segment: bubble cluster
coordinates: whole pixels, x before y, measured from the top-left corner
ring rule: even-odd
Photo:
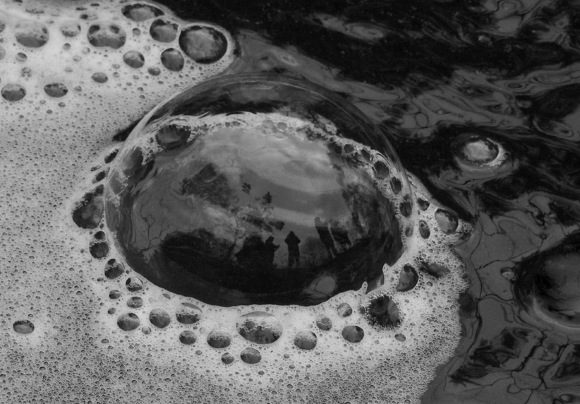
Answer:
[[[2,134],[0,167],[5,175],[0,196],[6,248],[1,251],[4,262],[9,263],[0,302],[10,310],[6,338],[0,350],[6,368],[26,373],[27,387],[3,390],[11,402],[41,402],[56,396],[67,402],[109,401],[180,402],[218,400],[226,402],[299,401],[325,402],[354,401],[378,402],[381,398],[419,397],[435,368],[453,352],[459,331],[454,301],[462,288],[461,267],[448,248],[468,228],[458,219],[456,230],[446,235],[435,218],[437,208],[454,214],[437,203],[412,175],[406,176],[397,159],[372,136],[370,142],[337,133],[354,109],[330,96],[326,105],[336,118],[304,123],[305,109],[296,111],[302,122],[259,109],[251,121],[246,114],[202,122],[184,112],[179,97],[169,105],[175,116],[168,119],[166,109],[158,109],[150,115],[157,123],[140,144],[142,164],[128,175],[133,179],[147,174],[149,159],[164,152],[167,158],[203,138],[204,125],[237,125],[243,131],[257,126],[271,138],[292,139],[327,148],[320,156],[331,156],[342,163],[343,185],[359,185],[387,204],[394,230],[385,232],[393,243],[393,255],[368,273],[319,270],[302,291],[316,305],[290,299],[288,304],[259,303],[238,292],[239,305],[216,305],[160,287],[129,261],[108,221],[109,210],[103,207],[105,188],[113,183],[115,170],[125,162],[135,136],[122,145],[110,143],[114,134],[119,142],[131,131],[130,124],[175,91],[224,71],[234,59],[234,40],[227,31],[209,23],[182,21],[165,7],[148,2],[71,3],[22,1],[2,4],[0,17],[7,27],[0,32],[3,52],[2,95]],[[353,228],[343,229],[324,215],[312,214],[308,225],[321,263],[358,245]],[[268,233],[280,232],[279,216],[270,221],[267,192],[252,184],[239,192],[249,198],[243,221]],[[213,199],[218,208],[222,200],[205,183],[220,185],[220,170],[209,169],[183,183],[184,198]],[[372,299],[384,296],[399,309],[401,323],[382,327],[383,303],[371,312]],[[171,43],[152,38],[151,24],[162,18],[178,31]],[[257,257],[248,251],[268,252],[268,237],[262,237],[263,245],[252,238],[239,256],[245,267]],[[164,66],[161,56],[168,48],[180,53],[184,63],[178,74]],[[37,45],[47,29],[46,42],[38,48],[16,41],[17,22],[35,21],[21,39]],[[301,248],[310,241],[300,237],[300,256],[293,254],[292,269],[316,263]],[[286,235],[273,241],[277,251],[287,251],[278,270],[288,266]],[[247,87],[236,95],[242,106],[258,94]],[[15,325],[27,317],[35,330],[26,336]],[[418,275],[415,283],[409,282],[399,291],[404,272]],[[336,309],[342,304],[349,305],[353,313],[343,318]],[[425,237],[419,234],[418,221],[424,221],[431,232]],[[298,159],[289,172],[312,168]],[[124,384],[122,397],[108,387],[113,383]],[[252,325],[246,321],[254,312],[265,313]],[[60,365],[49,370],[59,378],[46,379],[46,369],[54,363]],[[364,206],[369,200],[345,199],[354,206]],[[237,325],[253,338],[267,343],[254,342],[239,333]],[[397,380],[387,379],[392,369],[397,369]],[[211,293],[229,295],[235,287]],[[225,114],[237,106],[223,105]],[[369,123],[357,113],[364,128]],[[301,182],[307,175],[295,175]]]
[[[5,29],[1,31],[3,43],[0,47],[0,60],[9,57],[3,67],[1,94],[5,101],[19,101],[26,97],[29,89],[44,86],[47,96],[57,98],[70,98],[69,91],[76,87],[90,92],[94,83],[121,86],[139,98],[142,84],[133,87],[130,83],[135,80],[146,80],[151,76],[159,76],[164,72],[182,72],[186,74],[177,80],[183,85],[211,76],[224,69],[233,60],[234,42],[229,34],[220,27],[206,23],[187,24],[176,17],[169,11],[148,3],[132,3],[119,8],[114,5],[93,3],[88,7],[68,8],[64,7],[32,14],[16,5],[1,15],[7,18],[7,22],[3,22]],[[50,63],[41,63],[45,54],[50,54]],[[131,70],[145,68],[137,77]],[[38,6],[39,10],[55,6],[49,4]],[[152,83],[154,88],[159,88],[164,84],[160,82]],[[78,77],[78,85],[70,82],[72,77]],[[85,77],[90,77],[93,83],[86,83]],[[132,69],[120,69],[121,64]],[[65,109],[66,103],[57,106]],[[61,80],[57,82],[50,82],[46,80]]]

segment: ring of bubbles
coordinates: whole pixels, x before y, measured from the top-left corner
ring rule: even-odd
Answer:
[[[423,311],[415,299],[425,287],[463,284],[456,276],[460,264],[443,253],[440,240],[466,230],[453,214],[432,204],[420,184],[406,174],[387,138],[357,109],[329,90],[296,78],[265,73],[224,76],[211,79],[174,95],[149,112],[134,128],[120,149],[113,149],[104,158],[105,164],[92,180],[97,185],[76,204],[72,218],[80,228],[93,229],[88,251],[93,258],[105,261],[103,280],[120,286],[108,292],[112,303],[128,296],[128,300],[107,310],[121,330],[151,335],[154,329],[189,326],[205,335],[206,344],[218,351],[225,350],[220,361],[228,365],[236,360],[229,350],[235,341],[251,344],[237,353],[243,364],[258,364],[266,347],[274,347],[289,334],[291,345],[300,351],[316,351],[321,337],[330,332],[349,344],[360,344],[376,334],[404,343],[418,324],[411,319]],[[201,335],[186,328],[177,337],[183,345],[194,345]],[[153,306],[144,303],[143,294],[158,296]],[[312,305],[311,321],[304,318],[304,309]],[[436,292],[426,300],[433,303]]]

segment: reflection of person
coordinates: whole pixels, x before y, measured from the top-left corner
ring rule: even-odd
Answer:
[[[262,260],[263,260],[265,249],[265,245],[260,236],[256,235],[251,235],[244,240],[242,248],[239,252],[235,254],[238,262],[241,266],[250,270],[255,269],[259,269]]]
[[[291,230],[285,240],[288,247],[288,267],[292,267],[295,263],[298,267],[300,264],[300,254],[299,245],[301,241],[295,234],[292,230]]]
[[[344,226],[338,221],[334,219],[330,219],[330,228],[332,235],[334,239],[337,243],[342,252],[351,246],[351,242],[348,235],[348,229]]]
[[[265,243],[265,250],[264,259],[266,267],[273,267],[275,252],[279,247],[279,245],[275,245],[273,241],[274,241],[274,236],[269,236]]]
[[[338,253],[334,245],[334,241],[328,228],[328,223],[324,222],[317,216],[315,219],[315,226],[318,233],[320,239],[325,246],[327,251],[331,258],[335,257]]]

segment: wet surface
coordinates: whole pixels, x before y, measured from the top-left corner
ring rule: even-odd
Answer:
[[[261,71],[298,77],[317,84],[349,100],[381,128],[394,145],[406,170],[421,179],[435,198],[449,207],[435,211],[436,224],[419,223],[418,236],[429,241],[437,231],[453,234],[459,225],[455,214],[475,225],[471,237],[456,248],[466,266],[470,287],[460,298],[461,340],[452,359],[439,368],[422,400],[426,403],[580,403],[580,288],[579,284],[580,164],[580,97],[580,6],[569,1],[415,1],[395,3],[358,1],[256,2],[251,4],[216,1],[164,1],[182,18],[216,22],[236,36],[239,58],[231,69],[237,73]],[[324,335],[335,332],[349,348],[367,343],[375,327],[390,329],[400,324],[399,308],[389,295],[375,296],[363,307],[369,323],[350,324],[335,317],[318,316],[315,331],[277,332],[277,338],[287,338],[302,352],[317,350]],[[146,308],[137,315],[129,310],[140,308],[138,299],[127,300],[127,293],[147,293],[148,283],[133,273],[104,296],[121,303],[118,309],[106,307],[115,327],[126,333],[147,335],[178,324],[194,325],[203,317],[199,308],[186,306],[175,312]],[[173,27],[158,24],[151,34],[159,42],[174,40],[173,47],[158,53],[159,67],[147,67],[152,77],[168,70],[179,75],[189,58],[203,64],[221,56],[224,40],[204,25],[192,25],[183,38],[173,37]],[[99,276],[111,280],[121,277],[126,270],[110,256],[108,240],[98,229],[103,213],[103,191],[93,185],[78,197],[72,214],[75,224],[92,233],[86,256],[99,262]],[[192,331],[175,334],[174,340],[194,351],[205,344],[218,353],[224,366],[242,362],[256,367],[272,353],[245,346],[228,352],[231,335],[217,332],[203,337]],[[416,262],[403,268],[393,284],[399,293],[432,286],[449,275],[446,267]],[[26,63],[26,49],[44,48],[50,39],[44,25],[25,24],[14,28],[21,52],[10,56],[11,63]],[[130,35],[114,24],[94,22],[85,33],[94,48],[121,49]],[[1,80],[3,102],[27,102],[35,95],[26,78],[21,85]],[[162,21],[164,12],[152,6],[129,5],[122,12],[131,21]],[[165,153],[174,153],[187,142],[181,130],[160,131],[156,139]],[[23,316],[4,321],[19,337],[44,332]],[[53,98],[70,98],[73,87],[49,83]],[[87,77],[103,85],[114,78],[114,70],[90,72]],[[142,69],[142,55],[130,54],[125,63],[134,70]],[[404,344],[416,338],[410,334],[393,330],[393,339]],[[79,26],[72,24],[60,28],[66,37],[77,37]],[[224,192],[205,196],[220,207]],[[196,181],[207,179],[207,172],[198,171],[187,178]],[[269,342],[274,338],[260,329],[255,339]],[[432,202],[418,199],[415,209],[426,210]],[[377,177],[389,175],[387,167],[374,166]],[[405,205],[397,207],[403,216],[412,214],[412,208]],[[393,180],[390,190],[397,192],[402,185]],[[395,372],[389,381],[406,377]],[[314,224],[310,230],[322,240]],[[357,392],[362,403],[366,392]],[[220,177],[215,168],[210,177]]]
[[[294,2],[242,7],[216,0],[201,7],[201,14],[234,30],[251,29],[269,37],[273,43],[285,50],[285,56],[258,50],[254,63],[303,75],[345,94],[388,130],[406,168],[424,180],[434,195],[476,225],[476,236],[458,251],[467,264],[471,288],[462,298],[463,338],[454,359],[444,367],[424,398],[423,402],[455,402],[566,403],[580,401],[580,378],[575,366],[578,332],[576,325],[579,298],[577,248],[565,239],[577,230],[580,215],[578,179],[580,127],[578,115],[579,39],[580,10],[576,3],[564,1],[411,2],[397,3],[370,2]],[[312,56],[327,68],[320,71],[286,63],[291,57],[298,62],[300,53]],[[352,84],[351,79],[373,85],[376,93]],[[548,254],[535,257],[540,251],[552,249]]]

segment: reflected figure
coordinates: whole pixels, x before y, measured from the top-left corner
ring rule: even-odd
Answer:
[[[299,245],[301,241],[295,234],[292,230],[291,230],[285,240],[288,247],[288,267],[292,267],[295,263],[296,267],[300,265],[300,254]]]
[[[330,258],[334,258],[338,253],[335,247],[333,238],[328,227],[328,223],[322,221],[319,217],[315,217],[315,226],[318,233],[320,239],[325,246],[330,257]]]
[[[279,247],[279,245],[274,244],[274,238],[275,237],[271,236],[266,240],[265,245],[264,262],[265,266],[269,268],[273,268],[274,266],[274,260],[275,252]]]
[[[348,235],[348,229],[338,221],[334,219],[329,220],[330,225],[330,229],[332,236],[338,245],[339,249],[343,252],[352,246],[351,242]]]
[[[265,259],[264,258],[266,251],[266,247],[260,235],[251,235],[245,239],[241,250],[235,254],[239,265],[244,268],[251,270],[258,269],[263,269]]]

